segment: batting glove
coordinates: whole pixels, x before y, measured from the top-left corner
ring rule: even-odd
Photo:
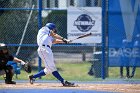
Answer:
[[[72,41],[64,38],[63,39],[62,38],[63,42],[67,44],[71,42]]]

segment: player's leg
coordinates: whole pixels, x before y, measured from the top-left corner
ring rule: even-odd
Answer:
[[[47,59],[45,62],[45,67],[47,68],[48,72],[49,73],[53,73],[51,74],[61,82],[64,82],[64,80],[60,74],[58,72],[55,65],[54,60],[53,54],[51,50],[49,51],[50,55],[48,55],[46,59]]]
[[[54,71],[53,73],[52,71],[53,76],[59,80],[62,84],[64,86],[74,86],[74,83],[69,82],[63,79],[63,78],[59,73],[58,71]]]
[[[45,74],[50,74],[52,72],[51,69],[51,65],[49,65],[53,63],[50,62],[51,58],[51,54],[52,56],[50,49],[45,49],[48,47],[40,47],[42,48],[38,48],[38,54],[39,56],[43,61],[45,65],[45,69],[43,70],[42,70],[36,74],[32,75],[29,76],[30,83],[33,84],[36,78],[43,76],[47,75]]]
[[[136,66],[135,66],[133,67],[132,68],[132,73],[130,77],[132,77],[130,78],[134,77],[136,69]]]
[[[52,51],[48,49],[48,53],[47,51],[46,54],[44,54],[48,56],[45,56],[44,61],[45,59],[44,63],[45,61],[46,73],[53,73],[51,74],[61,82],[63,86],[74,86],[74,83],[69,82],[64,80],[63,78],[59,73],[56,68],[54,61],[54,59]]]
[[[132,72],[130,78],[133,78],[135,74],[137,62],[139,62],[139,60],[140,59],[136,58],[132,68]]]
[[[48,62],[51,62],[49,67],[53,70],[52,71],[52,75],[56,78],[61,82],[63,86],[70,86],[68,87],[73,86],[74,86],[74,83],[69,82],[65,80],[64,79],[59,73],[56,68],[54,63],[54,59],[53,56],[54,55],[50,56],[50,61]],[[53,54],[53,53],[52,52],[52,54]],[[53,68],[51,68],[51,67],[52,67]]]
[[[43,76],[45,76],[46,75],[44,71],[45,70],[42,70],[36,74],[31,77],[36,78]]]
[[[44,70],[39,72],[40,73],[34,74],[36,75],[29,76],[30,82],[32,85],[35,77],[36,78],[42,76],[46,74],[48,74],[52,73],[54,77],[56,77],[63,85],[64,86],[70,86],[74,85],[74,83],[70,83],[70,82],[64,80],[60,74],[58,72],[55,66],[54,61],[52,50],[48,48],[49,49],[38,49],[38,53],[40,57],[44,62],[45,66],[45,69]]]
[[[13,73],[14,75],[13,68],[11,65],[6,65],[4,69],[6,74],[5,83],[8,84],[16,84],[16,82],[14,81],[12,81]]]
[[[129,66],[126,66],[126,74],[127,78],[130,78],[130,73],[129,75],[130,70],[129,72]]]
[[[31,84],[33,84],[36,78],[43,76],[45,76],[46,75],[45,70],[41,70],[41,71],[33,75],[30,75],[29,78]],[[45,49],[39,48],[38,47],[38,51],[37,49],[39,57],[43,60],[44,60]]]
[[[29,76],[30,83],[33,84],[36,78],[43,76],[45,76],[46,75],[44,71],[45,70],[42,70],[36,74],[32,75]]]
[[[123,78],[123,66],[120,66],[120,78]]]

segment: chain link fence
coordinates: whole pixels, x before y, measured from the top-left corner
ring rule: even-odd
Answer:
[[[42,17],[41,15],[42,24],[40,25],[44,26],[47,22],[52,22],[56,24],[58,30],[58,34],[59,34],[64,37],[67,38],[67,8],[70,7],[102,7],[102,0],[0,0],[0,42],[5,43],[7,44],[11,53],[19,58],[20,58],[26,61],[31,61],[35,65],[38,61],[36,38],[39,28],[38,29],[39,23],[38,25],[39,17],[38,13],[39,11],[39,2],[43,1],[42,2],[42,11],[41,9]],[[87,73],[89,73],[89,75],[93,75],[91,73],[96,70],[96,74],[98,73],[97,77],[101,77],[101,53],[102,49],[101,44],[94,44],[90,45],[86,44],[74,43],[72,44],[67,44],[69,45],[61,44],[54,45],[53,44],[52,49],[54,53],[54,57],[56,62],[68,62],[77,63],[90,62],[89,69],[88,67]],[[94,65],[92,64],[97,65],[94,70],[93,68],[90,69],[90,65]],[[95,59],[97,59],[96,62],[95,61],[94,63]]]
[[[119,66],[117,64],[122,62],[119,59],[120,55],[122,58],[121,54],[129,54],[133,55],[131,59],[135,59],[130,62],[132,66],[136,64],[132,64],[139,60],[139,57],[137,57],[138,51],[132,51],[133,53],[128,51],[125,53],[120,53],[122,48],[122,43],[123,39],[127,39],[130,41],[132,38],[132,46],[126,46],[132,50],[139,49],[139,45],[134,44],[140,41],[137,36],[140,34],[139,29],[139,7],[138,9],[139,4],[139,0],[135,0],[129,3],[128,0],[0,0],[0,42],[7,44],[11,53],[19,58],[23,59],[23,60],[32,62],[34,66],[38,66],[38,58],[37,49],[38,47],[36,43],[36,37],[40,26],[44,26],[48,22],[52,22],[56,24],[58,30],[58,34],[66,38],[68,38],[67,32],[68,24],[68,10],[66,10],[70,7],[74,7],[78,9],[86,7],[101,7],[102,9],[102,37],[102,43],[96,44],[84,44],[80,43],[64,44],[57,44],[52,46],[52,50],[53,50],[56,63],[73,63],[75,64],[89,63],[88,67],[86,71],[86,75],[90,77],[89,75],[97,77],[105,76],[102,78],[108,77],[108,72],[109,76],[114,78],[119,77],[120,71],[121,73]],[[133,71],[133,76],[135,74],[136,66],[134,66]],[[130,33],[133,27],[135,28],[133,33]],[[83,9],[83,13],[89,13]],[[128,15],[129,17],[131,13],[130,19],[127,19]],[[132,23],[129,27],[127,23]],[[117,52],[118,57],[114,56]],[[139,74],[135,75],[139,78]],[[107,67],[112,66],[111,69]],[[42,3],[40,8],[40,2]],[[125,5],[129,7],[125,8]],[[132,20],[132,18],[136,20]],[[137,65],[139,65],[138,61]],[[115,68],[113,67],[115,64]],[[41,15],[38,14],[41,13]]]

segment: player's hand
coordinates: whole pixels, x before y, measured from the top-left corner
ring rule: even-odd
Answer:
[[[67,44],[71,42],[72,41],[65,38],[61,39],[63,40],[63,42]]]
[[[67,38],[67,43],[70,43],[71,41],[72,40],[68,40]]]

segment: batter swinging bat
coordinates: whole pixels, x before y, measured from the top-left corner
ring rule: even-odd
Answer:
[[[87,33],[89,34],[85,34],[78,37],[72,40],[69,41],[72,42],[75,40],[86,37],[92,35],[92,33]]]

